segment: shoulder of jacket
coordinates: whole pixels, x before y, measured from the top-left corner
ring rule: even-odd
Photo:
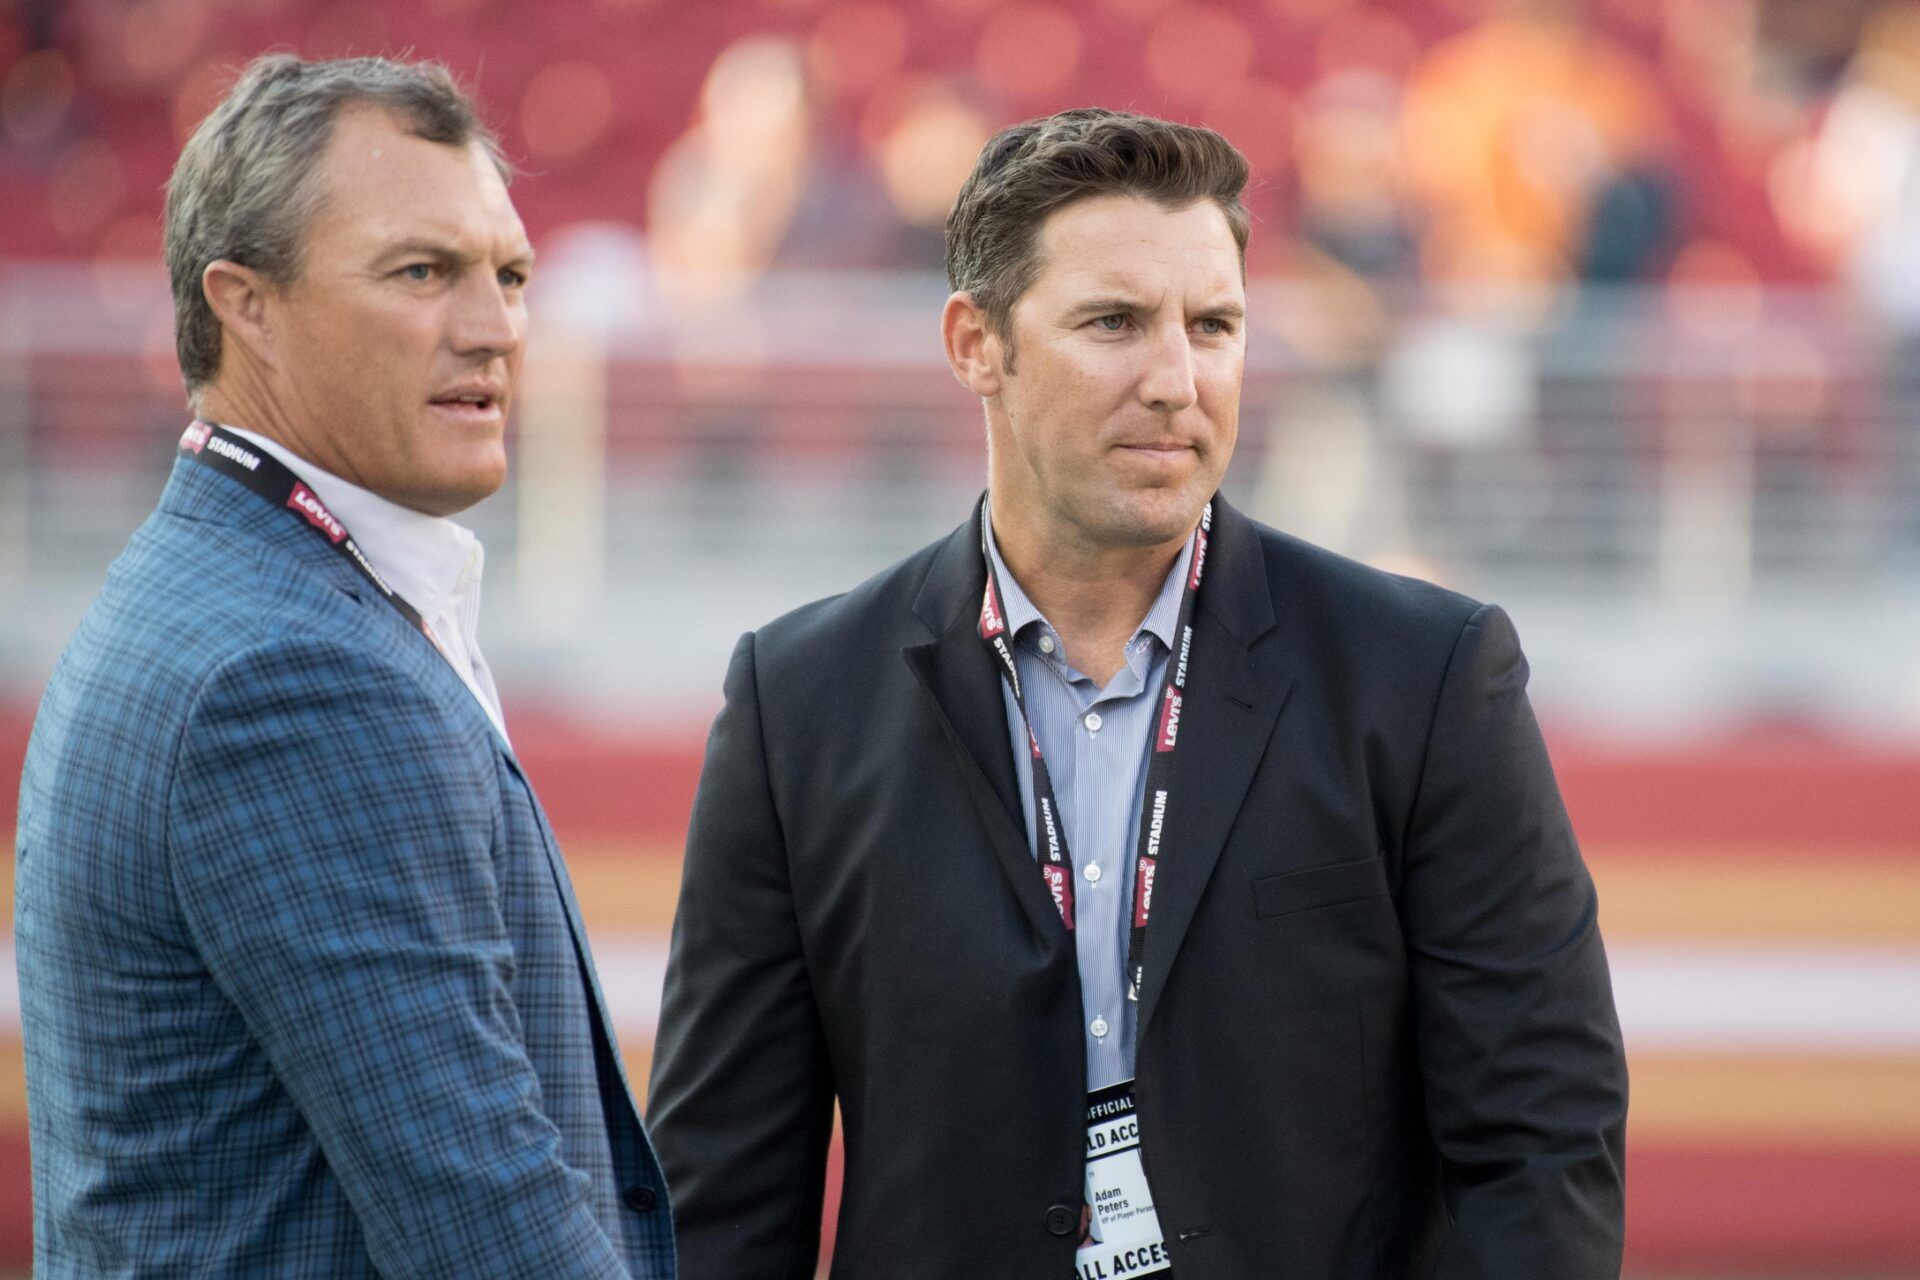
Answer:
[[[756,660],[805,657],[822,652],[869,652],[876,648],[897,649],[914,634],[925,640],[924,629],[913,621],[913,604],[935,559],[945,542],[943,538],[877,573],[848,591],[806,604],[754,630]]]
[[[1396,628],[1433,629],[1453,637],[1485,604],[1469,596],[1426,580],[1380,569],[1253,521],[1277,610],[1302,606],[1317,616],[1360,617]]]
[[[163,514],[132,541],[114,567],[101,598],[116,629],[152,649],[154,658],[183,666],[206,679],[223,669],[269,661],[275,653],[336,654],[343,660],[403,668],[406,664],[387,643],[366,598],[353,594],[335,577],[282,547],[227,526],[200,523]],[[163,648],[153,638],[163,635],[169,640]]]

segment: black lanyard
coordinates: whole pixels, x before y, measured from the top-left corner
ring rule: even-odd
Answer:
[[[353,566],[407,622],[438,647],[440,642],[418,611],[390,587],[367,559],[348,530],[296,474],[271,455],[221,427],[196,419],[184,432],[179,445],[180,453],[219,473],[234,478],[273,505],[286,508],[303,518],[312,530]]]
[[[1146,932],[1151,911],[1154,875],[1166,838],[1167,811],[1172,781],[1171,772],[1189,670],[1195,606],[1204,567],[1212,510],[1208,503],[1194,536],[1194,548],[1178,611],[1177,647],[1170,655],[1162,683],[1137,842],[1132,921],[1127,958],[1128,998],[1137,1001],[1142,975]],[[1054,788],[1026,708],[1023,689],[1011,645],[994,563],[986,538],[986,512],[981,517],[986,580],[978,634],[997,657],[1022,719],[1031,752],[1033,802],[1041,843],[1039,868],[1067,930],[1075,929],[1071,858]]]

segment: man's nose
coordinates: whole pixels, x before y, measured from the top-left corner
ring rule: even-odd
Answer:
[[[525,340],[526,314],[524,305],[494,276],[476,273],[460,288],[452,322],[451,342],[461,355],[502,356],[513,354]]]
[[[1149,408],[1162,413],[1175,413],[1192,406],[1197,400],[1192,344],[1184,326],[1169,325],[1155,333],[1146,355],[1147,364],[1142,374],[1139,395]]]

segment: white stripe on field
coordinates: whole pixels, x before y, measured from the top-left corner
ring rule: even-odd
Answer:
[[[1778,947],[1668,944],[1615,947],[1610,954],[1617,1003],[1629,1049],[1636,1051],[1755,1054],[1827,1052],[1876,1056],[1920,1056],[1920,948]],[[666,947],[638,935],[608,937],[595,946],[596,965],[619,1032],[628,1037],[650,1037],[657,1019]]]
[[[1670,943],[1609,948],[1615,993],[1628,1049],[1633,1052],[1832,1053],[1896,1056],[1920,1055],[1920,951],[1912,948],[1779,946]]]
[[[1634,1052],[1762,1054],[1830,1053],[1890,1057],[1920,1056],[1920,948],[1749,946],[1671,943],[1624,945],[1609,949],[1615,992],[1628,1048]],[[668,946],[664,932],[602,933],[592,946],[596,967],[618,1034],[630,1040],[650,1040],[658,1019]],[[0,1033],[17,1040],[21,1020],[11,939],[0,943]]]
[[[596,969],[618,1035],[650,1039],[658,1020],[667,954],[666,936],[649,934],[610,934],[592,947]],[[16,1042],[22,1029],[15,951],[11,937],[0,941],[0,1034]]]
[[[593,941],[591,948],[602,991],[618,1035],[630,1041],[652,1041],[659,1016],[668,949],[665,934],[608,934]]]

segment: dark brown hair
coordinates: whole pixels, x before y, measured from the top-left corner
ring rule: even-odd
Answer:
[[[1214,131],[1127,112],[1085,107],[1009,127],[988,142],[958,196],[945,228],[946,270],[951,289],[968,293],[986,315],[989,328],[1011,343],[1007,321],[1013,306],[1039,273],[1038,231],[1051,213],[1079,199],[1108,194],[1136,194],[1171,210],[1211,198],[1225,215],[1240,252],[1243,270],[1251,219],[1241,197],[1249,172],[1246,160],[1232,144]]]

